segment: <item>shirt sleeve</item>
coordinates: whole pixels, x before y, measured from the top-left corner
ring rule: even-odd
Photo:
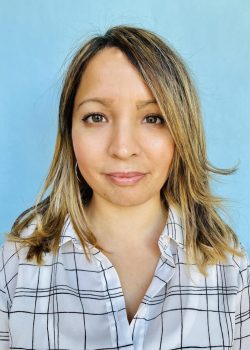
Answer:
[[[4,265],[3,258],[3,246],[0,246],[0,349],[3,350],[8,350],[9,348],[9,336],[8,315],[8,311],[9,313],[8,306],[8,301],[5,289],[4,287],[5,283]]]
[[[249,258],[246,251],[245,247],[241,244],[242,247],[245,254],[241,261],[239,273],[239,287],[237,296],[236,300],[235,323],[235,328],[233,345],[232,350],[250,350],[250,269]]]

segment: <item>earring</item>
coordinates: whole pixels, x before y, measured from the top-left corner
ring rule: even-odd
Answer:
[[[78,182],[82,182],[81,181],[78,177],[77,170],[77,163],[76,161],[75,168],[75,174],[78,181]]]

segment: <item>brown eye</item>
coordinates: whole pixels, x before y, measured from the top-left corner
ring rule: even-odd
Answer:
[[[98,113],[90,113],[85,116],[84,117],[82,120],[87,123],[96,123],[100,123],[104,117],[102,114]],[[90,118],[92,118],[92,122],[90,120],[89,122]]]

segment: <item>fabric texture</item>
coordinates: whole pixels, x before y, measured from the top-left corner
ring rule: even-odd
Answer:
[[[70,349],[93,350],[106,349],[146,350],[211,349],[222,350],[227,349],[250,350],[250,273],[249,258],[241,242],[241,248],[245,253],[244,258],[228,255],[228,264],[209,265],[209,275],[206,279],[194,264],[188,266],[186,262],[185,236],[178,211],[171,206],[169,217],[158,241],[161,255],[152,280],[131,323],[128,322],[123,292],[117,271],[106,256],[91,245],[91,262],[87,261],[86,256],[71,223],[70,216],[66,217],[61,236],[59,253],[56,257],[49,253],[44,254],[45,265],[39,266],[26,260],[27,247],[20,247],[12,242],[5,242],[0,249],[0,349],[31,349],[36,350],[53,349],[63,350]],[[34,220],[23,232],[23,237],[32,234],[35,226]]]

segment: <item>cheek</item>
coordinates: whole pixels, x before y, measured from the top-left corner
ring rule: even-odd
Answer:
[[[152,157],[158,165],[158,167],[160,163],[163,167],[169,167],[170,164],[173,158],[175,147],[174,140],[170,137],[164,138],[160,138],[160,137],[155,139],[150,142],[147,142],[147,146],[151,153]]]
[[[77,143],[77,141],[74,145],[74,150],[77,162],[80,169],[88,169],[90,164],[91,158],[93,159],[91,152],[91,150],[90,150],[81,143]]]
[[[90,157],[91,149],[92,149],[91,145],[87,145],[86,140],[86,138],[82,137],[82,136],[77,130],[76,132],[73,128],[72,133],[72,139],[73,147],[76,159],[78,164],[80,168],[86,164],[84,163],[88,163],[88,158]]]
[[[87,135],[84,135],[84,137],[81,133],[77,132],[72,132],[72,139],[73,147],[76,159],[79,167],[83,175],[84,174],[91,173],[91,169],[92,169],[101,164],[101,160],[103,159],[103,154],[99,151],[102,149],[102,145],[98,142],[97,143],[93,137],[89,137],[88,139]]]
[[[169,162],[171,163],[171,162],[173,158],[175,149],[175,145],[172,139],[164,146],[166,146],[165,155]]]

